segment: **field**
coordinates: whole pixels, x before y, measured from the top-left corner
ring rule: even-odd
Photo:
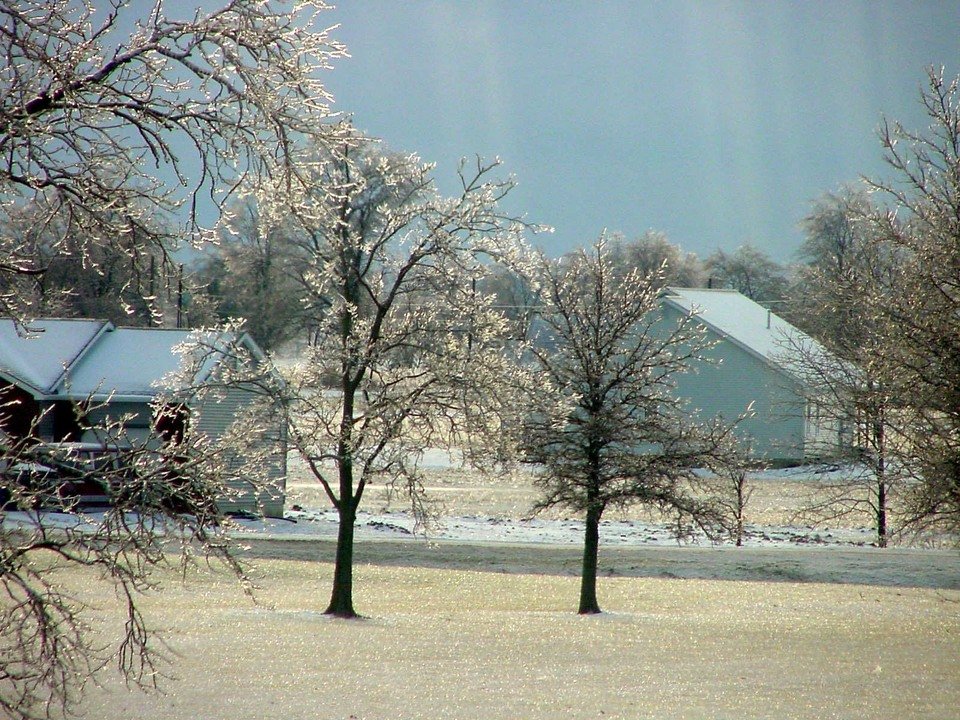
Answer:
[[[162,592],[145,599],[149,616],[178,656],[160,694],[147,695],[110,683],[89,693],[84,707],[92,718],[318,719],[443,718],[730,718],[951,718],[960,706],[960,554],[950,550],[840,546],[675,547],[622,544],[601,549],[600,617],[577,617],[577,543],[479,542],[382,537],[371,530],[359,538],[355,604],[367,619],[351,622],[324,617],[332,570],[333,541],[324,536],[251,537],[248,554],[260,579],[256,603],[245,597],[228,577],[208,571],[182,581],[171,574]],[[526,512],[530,491],[521,478],[491,489],[448,471],[437,476],[436,487],[458,514],[490,512],[507,519]],[[755,513],[779,519],[796,501],[782,491],[794,481],[785,480],[783,489],[758,492]],[[118,621],[106,603],[100,630],[112,634]],[[67,581],[91,595],[97,587],[75,576]],[[314,492],[304,481],[300,497],[302,503]]]

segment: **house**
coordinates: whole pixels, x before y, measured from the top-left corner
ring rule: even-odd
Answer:
[[[151,445],[182,433],[187,422],[193,430],[212,438],[219,438],[253,396],[249,388],[233,387],[198,398],[188,394],[182,403],[174,401],[158,414],[157,401],[166,384],[186,360],[178,348],[191,338],[191,330],[117,327],[107,320],[41,319],[24,324],[0,318],[0,430],[14,437],[34,436],[45,442],[103,443],[97,428],[105,428],[110,420],[122,419],[124,443]],[[223,512],[262,512],[268,516],[282,516],[285,492],[286,446],[282,428],[270,442],[269,487],[254,490],[240,477],[231,481],[228,495],[217,502]],[[203,343],[211,348],[196,368],[190,368],[190,386],[211,382],[223,363],[232,361],[225,348],[237,348],[257,359],[263,354],[250,337],[211,333]]]
[[[833,454],[842,446],[843,429],[835,419],[820,412],[803,380],[803,374],[793,361],[791,349],[799,345],[816,347],[816,342],[773,312],[734,290],[722,289],[697,289],[668,287],[661,296],[661,308],[667,322],[693,313],[715,345],[705,354],[710,361],[698,363],[694,371],[679,376],[676,391],[704,418],[719,416],[732,421],[751,407],[752,414],[739,425],[740,436],[749,440],[752,454],[756,457],[778,463],[800,462]]]

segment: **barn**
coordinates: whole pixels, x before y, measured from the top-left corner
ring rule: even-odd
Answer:
[[[25,437],[29,432],[43,442],[95,444],[103,440],[96,429],[122,417],[125,443],[159,443],[161,434],[178,431],[175,425],[190,421],[192,429],[212,438],[220,437],[253,395],[249,388],[235,387],[185,403],[158,420],[155,401],[170,376],[177,372],[185,358],[177,349],[191,338],[191,330],[179,329],[118,327],[109,321],[82,319],[39,319],[26,324],[0,318],[0,430],[13,437]],[[279,427],[270,440],[269,485],[254,490],[243,478],[234,478],[230,492],[217,503],[223,512],[247,512],[282,517],[285,496],[286,446],[283,428]],[[248,335],[219,334],[209,343],[214,349],[196,369],[192,384],[201,384],[216,375],[218,363],[227,361],[227,353],[215,351],[217,346],[238,348],[254,357],[262,357],[262,352]]]
[[[809,346],[816,342],[772,311],[734,290],[669,287],[661,296],[661,309],[668,323],[693,313],[714,345],[706,354],[709,361],[696,364],[695,372],[686,373],[678,378],[676,392],[704,417],[720,417],[733,421],[750,407],[753,413],[738,427],[742,438],[749,441],[752,454],[758,458],[781,464],[806,461],[836,454],[844,444],[845,430],[830,416],[821,412],[792,361],[791,348],[799,344]]]

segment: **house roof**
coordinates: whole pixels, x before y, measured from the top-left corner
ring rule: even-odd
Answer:
[[[190,330],[139,328],[110,328],[69,369],[56,389],[62,394],[77,397],[95,397],[107,394],[118,396],[151,398],[157,391],[156,383],[168,374],[176,372],[181,363],[181,356],[174,349],[188,338]]]
[[[196,335],[196,330],[116,327],[109,321],[46,319],[30,323],[29,327],[39,332],[18,333],[12,321],[0,319],[0,374],[31,391],[36,397],[82,399],[147,400],[158,393],[166,377],[180,369],[185,357],[177,348]],[[222,356],[220,350],[237,337],[214,332],[201,339],[202,344],[213,349],[194,370],[193,382],[203,382]],[[247,335],[237,339],[258,357],[261,352]]]
[[[0,376],[17,384],[24,385],[36,394],[51,394],[68,367],[81,357],[98,335],[110,324],[105,320],[40,319],[26,323],[16,322],[9,318],[0,318]]]
[[[802,375],[789,359],[791,349],[799,347],[816,348],[821,352],[825,352],[816,341],[775,313],[735,290],[668,287],[662,297],[663,301],[685,313],[692,313],[709,328],[721,336],[777,369],[800,381]]]

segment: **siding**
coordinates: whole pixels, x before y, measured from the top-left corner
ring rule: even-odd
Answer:
[[[262,446],[272,450],[268,466],[268,486],[256,490],[240,476],[227,484],[231,494],[217,503],[223,512],[250,512],[256,514],[262,513],[268,517],[282,517],[285,498],[286,464],[286,443],[282,431],[278,427],[278,432],[266,440]],[[196,409],[199,419],[194,429],[214,438],[221,436],[234,421],[239,414],[254,397],[250,392],[241,388],[231,388],[218,397],[208,397]],[[237,457],[235,464],[238,468],[243,461]]]
[[[223,512],[246,512],[282,518],[285,500],[286,456],[286,441],[279,428],[277,434],[265,444],[274,450],[268,468],[269,484],[255,493],[250,485],[241,479],[228,483],[228,494],[217,502]],[[97,428],[123,417],[127,418],[122,440],[155,447],[161,441],[152,430],[152,409],[148,403],[118,402],[95,407],[86,416],[86,421]],[[195,429],[214,439],[220,437],[234,420],[238,413],[251,399],[250,393],[241,389],[232,389],[220,401],[208,401],[197,409],[198,422]],[[53,413],[49,410],[43,417],[39,427],[40,436],[46,440],[55,440]],[[109,438],[88,429],[79,441],[95,443],[117,440],[116,433]],[[237,458],[236,466],[242,464]]]
[[[805,404],[790,379],[767,363],[734,344],[721,338],[708,327],[708,337],[720,343],[704,354],[713,362],[697,362],[693,370],[678,377],[676,391],[679,397],[687,399],[691,410],[696,410],[703,419],[719,417],[732,422],[752,404],[753,416],[744,420],[738,428],[738,434],[751,443],[752,453],[755,457],[771,460],[792,461],[804,459]],[[674,323],[681,317],[676,309],[664,307],[665,322]]]
[[[119,439],[133,443],[146,444],[152,447],[156,445],[156,439],[152,431],[152,412],[149,402],[138,403],[128,402],[113,402],[106,405],[98,405],[85,414],[87,423],[97,428],[107,427],[110,423],[125,419],[123,438],[116,438],[116,431],[109,437],[104,437],[104,434],[89,430],[85,431],[81,440],[85,442],[96,442],[115,441]]]

